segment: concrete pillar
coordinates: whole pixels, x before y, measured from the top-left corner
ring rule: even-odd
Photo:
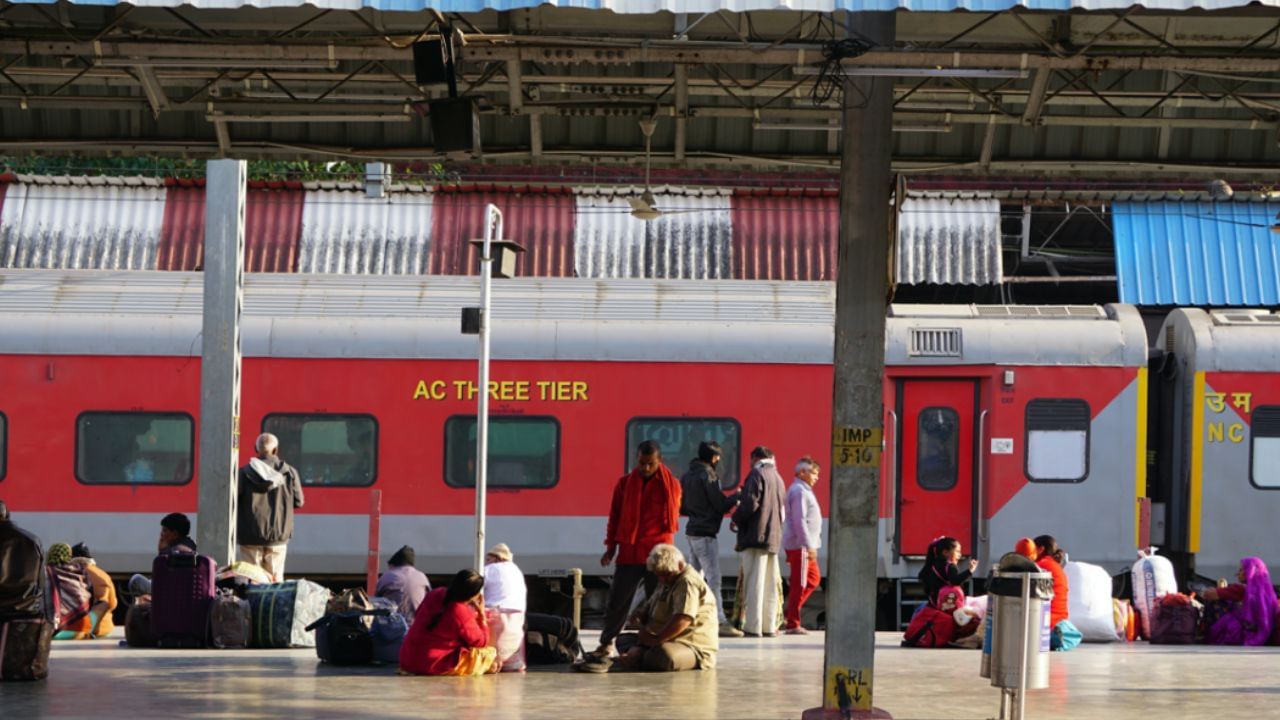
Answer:
[[[844,80],[838,267],[834,355],[833,438],[828,548],[827,624],[825,646],[823,705],[803,714],[805,719],[889,716],[872,705],[877,584],[876,553],[878,531],[879,477],[883,416],[884,337],[887,300],[892,138],[892,79],[887,77],[857,77]],[[893,47],[896,21],[892,12],[849,13],[849,28],[882,49]]]
[[[234,557],[236,479],[240,439],[240,386],[241,372],[240,321],[243,293],[244,238],[246,194],[246,163],[239,160],[214,160],[207,163],[206,202],[203,279],[204,289],[200,413],[200,456],[197,529],[200,549],[221,564],[230,562]]]

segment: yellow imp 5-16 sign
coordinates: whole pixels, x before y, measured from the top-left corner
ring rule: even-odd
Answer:
[[[489,396],[492,401],[518,402],[533,401],[572,402],[589,400],[589,384],[584,381],[552,380],[503,380],[489,382],[488,387]],[[417,382],[412,396],[412,400],[475,400],[478,388],[474,381],[462,380],[422,379]]]

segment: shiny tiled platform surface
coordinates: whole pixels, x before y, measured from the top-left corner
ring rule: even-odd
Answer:
[[[536,718],[568,719],[794,718],[819,700],[822,634],[804,637],[726,641],[716,671],[655,675],[584,675],[555,670],[475,679],[399,677],[389,668],[335,668],[317,664],[312,650],[264,651],[162,651],[119,648],[114,640],[55,645],[50,680],[34,684],[0,684],[0,718],[72,717],[125,718],[180,717],[221,718],[293,717]],[[1137,645],[1090,645],[1052,658],[1051,688],[1029,694],[1028,717],[1100,720],[1114,718],[1262,718],[1280,715],[1280,648],[1242,649]],[[977,676],[979,652],[959,650],[908,650],[897,647],[897,635],[879,635],[876,675],[877,703],[898,718],[975,719],[996,716],[999,693]]]

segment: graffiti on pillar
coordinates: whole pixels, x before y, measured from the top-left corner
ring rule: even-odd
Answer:
[[[872,668],[840,668],[830,668],[827,685],[827,707],[838,709],[843,718],[851,718],[854,711],[866,711],[872,709]]]

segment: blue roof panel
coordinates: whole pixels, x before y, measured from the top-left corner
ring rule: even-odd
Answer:
[[[1280,8],[1280,0],[900,0],[68,0],[73,4],[104,6],[126,4],[148,7],[191,7],[199,9],[232,9],[241,7],[278,8],[307,6],[337,10],[418,11],[433,9],[443,12],[477,12],[483,10],[512,10],[538,7],[542,5],[607,10],[622,14],[646,14],[659,12],[688,13],[705,13],[723,10],[734,12],[770,10],[790,10],[814,12],[907,10],[919,12],[947,12],[959,10],[993,12],[1019,8],[1055,11],[1124,9],[1141,6],[1149,10],[1181,11],[1193,9],[1212,10],[1242,7],[1253,4]],[[58,0],[10,0],[16,4],[53,4]]]
[[[1270,228],[1277,223],[1280,203],[1161,202],[1157,203],[1118,203],[1113,206],[1115,256],[1121,302],[1139,305],[1242,306],[1271,306],[1280,304],[1280,234]]]

